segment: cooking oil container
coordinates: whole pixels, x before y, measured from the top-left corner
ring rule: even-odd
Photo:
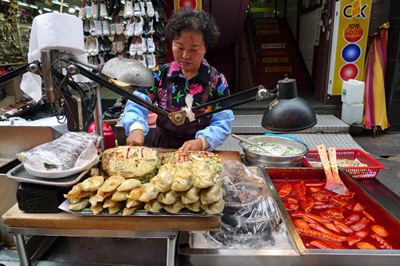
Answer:
[[[361,81],[350,79],[348,81],[344,81],[342,85],[342,90],[341,99],[343,103],[352,104],[358,104],[363,103],[363,102],[365,83]]]
[[[355,104],[351,104],[343,103],[342,105],[342,109],[341,120],[350,125],[354,123],[358,124],[362,123],[362,121],[364,105],[363,103]]]

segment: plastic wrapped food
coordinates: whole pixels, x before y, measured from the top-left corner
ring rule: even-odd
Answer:
[[[62,171],[67,170],[87,164],[88,162],[92,162],[94,157],[99,157],[95,148],[99,144],[101,137],[97,135],[84,132],[69,132],[51,142],[43,144],[25,152],[18,153],[17,157],[25,166],[38,171],[46,170],[47,171]]]
[[[253,173],[243,164],[237,161],[227,161],[220,175],[221,176],[222,186],[225,192],[223,198],[225,205],[221,222],[221,230],[216,232],[208,232],[206,237],[213,238],[214,243],[219,243],[220,247],[227,248],[259,248],[266,245],[266,241],[270,244],[275,241],[271,233],[276,230],[281,222],[279,215],[263,179],[259,176]]]

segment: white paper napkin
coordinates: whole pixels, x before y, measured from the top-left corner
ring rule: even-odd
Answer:
[[[87,57],[85,54],[83,30],[83,25],[82,20],[72,15],[56,13],[47,13],[34,18],[31,31],[28,56],[28,62],[30,63],[36,60],[40,61],[41,51],[56,50],[67,51],[76,56],[79,61],[87,62]],[[23,75],[21,84],[20,86],[21,90],[28,94],[31,98],[38,102],[42,97],[42,80],[40,76],[29,72]],[[77,81],[86,82],[90,80],[80,75],[78,75],[73,77]]]

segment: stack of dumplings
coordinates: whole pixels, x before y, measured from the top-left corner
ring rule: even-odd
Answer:
[[[126,179],[121,176],[112,176],[105,180],[103,176],[93,176],[74,186],[70,192],[64,195],[64,197],[70,200],[69,210],[80,211],[90,206],[92,213],[96,215],[106,209],[107,209],[110,214],[116,213],[122,210],[124,216],[132,214],[135,211],[139,209],[143,209],[145,203],[138,201],[146,186],[141,186],[141,181],[132,178],[130,179]]]
[[[203,210],[209,214],[217,214],[223,211],[224,205],[222,184],[219,175],[209,167],[207,163],[202,162],[190,163],[187,162],[176,165],[170,164],[166,164],[160,167],[159,172],[150,182],[150,183],[145,189],[139,200],[146,202],[145,209],[150,212],[159,212],[163,209],[171,213],[177,213],[186,207],[190,210],[196,212]]]
[[[224,208],[223,192],[221,179],[218,173],[211,169],[207,163],[203,162],[191,163],[187,162],[176,165],[166,164],[161,166],[157,175],[147,185],[141,185],[141,181],[133,178],[126,179],[122,176],[117,175],[111,176],[105,180],[103,176],[93,176],[74,186],[64,197],[70,200],[69,210],[80,211],[90,206],[91,211],[95,215],[107,209],[110,214],[116,213],[122,210],[124,216],[129,215],[137,210],[144,209],[149,212],[156,213],[164,210],[170,213],[177,213],[186,208],[194,212],[199,212],[202,210],[209,214],[217,214],[222,212]]]

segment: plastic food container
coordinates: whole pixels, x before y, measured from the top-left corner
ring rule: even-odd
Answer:
[[[364,152],[358,149],[340,149],[336,151],[338,161],[340,159],[358,160],[362,163],[369,165],[368,166],[356,167],[344,167],[342,168],[355,178],[375,178],[380,170],[384,168],[385,166]],[[305,156],[306,162],[302,162],[304,166],[313,167],[309,162],[321,162],[320,157],[317,150],[310,150]]]

